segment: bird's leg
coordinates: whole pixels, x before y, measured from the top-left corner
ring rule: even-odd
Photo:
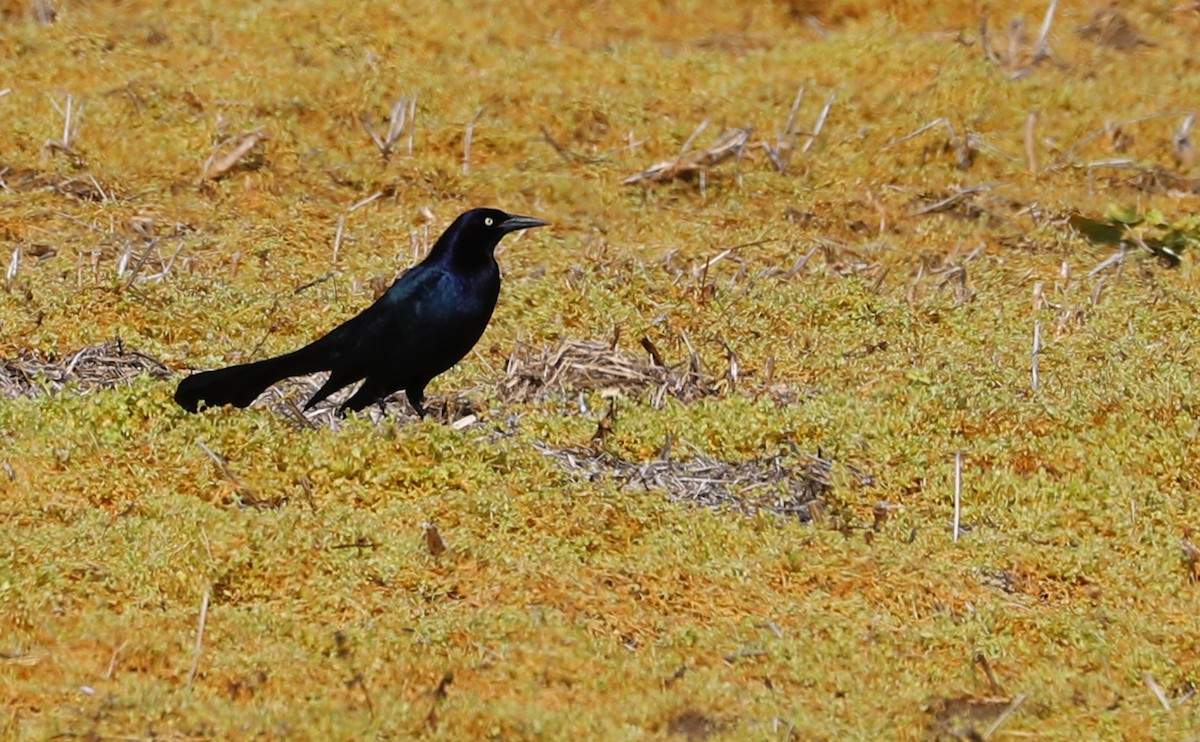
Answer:
[[[427,417],[427,412],[423,404],[425,398],[424,393],[424,387],[416,388],[406,390],[406,395],[412,407],[421,418]]]

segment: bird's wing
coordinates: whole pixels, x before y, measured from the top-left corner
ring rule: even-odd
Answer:
[[[384,349],[394,345],[413,333],[428,316],[428,306],[451,290],[451,277],[441,269],[417,265],[402,275],[384,294],[365,310],[333,330],[315,343],[326,343],[329,350],[337,356],[335,368],[351,373],[378,356]]]

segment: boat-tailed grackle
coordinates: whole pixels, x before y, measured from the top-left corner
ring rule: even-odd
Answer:
[[[246,407],[272,384],[289,377],[327,371],[332,374],[305,405],[306,410],[343,388],[362,380],[361,387],[340,406],[338,414],[359,410],[402,389],[416,412],[424,418],[424,392],[428,382],[460,361],[482,336],[496,306],[501,280],[493,249],[507,233],[548,224],[536,218],[512,215],[496,209],[474,209],[461,214],[439,238],[424,261],[407,271],[370,307],[307,346],[278,357],[190,375],[179,384],[174,400],[189,412],[196,412],[201,404]]]

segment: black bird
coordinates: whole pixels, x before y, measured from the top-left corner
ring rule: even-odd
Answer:
[[[348,385],[364,382],[337,412],[358,411],[402,389],[416,412],[424,418],[424,391],[428,382],[460,361],[482,336],[497,303],[501,279],[493,250],[507,233],[548,224],[533,217],[511,215],[497,209],[474,209],[461,214],[439,238],[424,261],[407,271],[369,308],[303,348],[278,357],[191,375],[180,383],[173,399],[188,412],[196,412],[200,403],[246,407],[271,385],[290,377],[325,371],[332,372],[328,379],[305,405],[306,410]]]

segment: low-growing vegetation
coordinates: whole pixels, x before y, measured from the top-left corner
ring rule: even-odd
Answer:
[[[0,734],[11,739],[405,739],[811,739],[1192,738],[1200,734],[1196,341],[1200,183],[1193,132],[1200,81],[1194,70],[1200,6],[827,2],[383,3],[0,0],[0,681]],[[183,374],[292,350],[364,308],[463,210],[486,204],[553,223],[504,241],[501,303],[480,345],[428,388],[430,417],[418,420],[402,397],[342,420],[328,404],[300,411],[320,378],[281,383],[250,408],[184,413],[171,399]]]

